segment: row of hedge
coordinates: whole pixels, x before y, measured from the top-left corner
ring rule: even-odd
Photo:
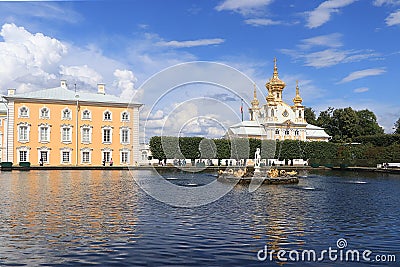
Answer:
[[[157,136],[150,139],[150,147],[153,157],[160,160],[168,158],[187,159],[205,159],[212,158],[225,159],[229,158],[238,159],[244,159],[253,158],[257,148],[261,148],[261,158],[296,159],[309,159],[311,164],[331,166],[338,166],[342,164],[354,166],[376,166],[376,164],[384,162],[400,162],[400,143],[395,142],[387,146],[380,146],[374,145],[370,142],[365,142],[361,144],[342,144],[327,142],[308,142],[288,140],[282,141],[272,141],[253,139],[207,139],[199,137],[161,137]]]
[[[355,142],[365,144],[371,144],[375,146],[382,146],[387,147],[393,144],[400,144],[400,134],[379,134],[377,135],[361,136],[353,138],[353,142]]]

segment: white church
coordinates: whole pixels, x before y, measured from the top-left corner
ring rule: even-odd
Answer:
[[[256,88],[254,88],[254,98],[251,102],[251,106],[249,109],[250,119],[231,126],[228,130],[226,137],[237,137],[254,138],[266,140],[289,140],[312,141],[323,141],[327,142],[331,137],[325,132],[323,128],[307,123],[304,117],[304,107],[300,96],[298,82],[296,85],[296,95],[293,100],[293,105],[291,106],[282,100],[282,94],[286,84],[278,76],[278,71],[275,57],[274,62],[274,69],[272,78],[265,85],[268,91],[268,95],[266,98],[266,104],[260,107],[260,104],[256,94]]]

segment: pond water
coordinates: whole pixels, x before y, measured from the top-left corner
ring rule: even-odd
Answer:
[[[139,188],[132,176],[152,178],[156,173],[148,170],[128,171],[58,171],[2,172],[0,178],[0,266],[85,266],[89,265],[112,266],[280,266],[284,265],[295,266],[396,266],[400,261],[400,175],[341,172],[328,171],[311,173],[307,178],[301,178],[298,185],[265,185],[250,193],[246,186],[236,186],[227,194],[215,202],[195,208],[183,208],[173,207],[155,200]],[[164,173],[169,182],[181,185],[205,185],[216,178],[206,173]],[[359,250],[361,263],[346,260],[344,256],[348,250]],[[337,260],[330,259],[328,253],[318,262],[322,250],[337,249]],[[302,260],[301,255],[306,250],[315,250],[317,259]],[[377,259],[393,260],[395,255],[397,262],[378,263]],[[369,262],[362,258],[362,254],[366,249],[371,251],[367,258]],[[287,251],[278,257],[278,250]]]

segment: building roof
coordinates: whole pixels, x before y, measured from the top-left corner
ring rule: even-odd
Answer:
[[[232,126],[231,126],[229,130],[235,135],[239,135],[258,136],[266,136],[266,133],[264,127],[257,122],[255,121],[243,121],[241,122],[236,124]]]
[[[7,112],[7,107],[5,103],[6,100],[1,96],[0,103],[0,114],[6,114]]]
[[[306,127],[306,134],[307,138],[330,138],[330,137],[325,131],[323,128],[310,124],[309,123]]]
[[[77,92],[68,89],[62,86],[54,88],[47,89],[25,93],[5,96],[6,99],[42,99],[40,100],[76,101],[77,100],[85,102],[91,102],[115,104],[122,104],[141,105],[139,104],[132,103],[127,99],[123,99],[113,95],[107,94],[96,93],[86,92]]]

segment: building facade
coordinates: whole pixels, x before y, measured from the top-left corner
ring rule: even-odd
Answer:
[[[104,84],[98,84],[98,93],[77,92],[68,89],[66,81],[62,80],[59,87],[21,94],[16,94],[14,89],[8,89],[8,95],[4,97],[7,102],[8,120],[6,124],[5,148],[2,149],[2,160],[18,164],[22,162],[29,162],[33,165],[54,166],[91,166],[112,165],[116,166],[135,165],[139,160],[139,110],[142,104],[133,104],[112,95],[106,94]]]
[[[7,106],[6,101],[2,96],[0,99],[1,100],[0,105],[0,160],[2,160],[3,150],[4,152],[6,148],[5,135],[7,128],[6,129],[7,119]]]
[[[260,107],[256,92],[256,88],[254,88],[254,96],[249,109],[250,120],[241,122],[230,127],[226,135],[230,137],[239,137],[254,138],[268,140],[289,140],[312,141],[327,141],[331,138],[322,128],[314,125],[308,124],[304,116],[304,107],[302,103],[303,100],[300,95],[298,82],[296,86],[296,95],[291,106],[282,100],[283,91],[286,86],[285,82],[279,79],[276,59],[274,59],[274,65],[273,76],[265,85],[268,92],[266,99],[266,104]]]

